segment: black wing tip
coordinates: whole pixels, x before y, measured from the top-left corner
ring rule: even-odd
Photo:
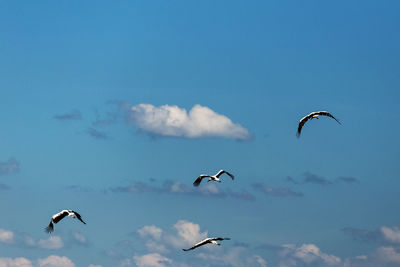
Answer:
[[[189,251],[191,249],[181,249],[184,251]]]
[[[44,231],[47,233],[49,233],[49,234],[53,232],[54,230],[54,228],[50,226],[46,227]]]

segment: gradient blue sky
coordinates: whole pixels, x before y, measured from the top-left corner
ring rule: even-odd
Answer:
[[[0,266],[103,266],[400,266],[400,169],[399,113],[400,90],[400,26],[398,1],[241,1],[53,1],[11,1],[0,1],[0,213]],[[143,116],[131,110],[141,104],[176,106],[189,112],[196,104],[232,120],[231,126],[247,130],[250,137],[237,140],[227,128],[220,136],[200,135],[194,138],[180,133],[169,137],[162,125],[155,132],[139,123]],[[74,209],[81,213],[88,225],[69,219],[57,225],[51,239],[43,230],[53,214],[63,209]],[[194,240],[206,236],[230,236],[232,240],[215,249],[203,248],[187,253],[180,251]],[[236,180],[224,179],[220,184],[191,187],[192,182],[201,173],[214,173],[222,168],[236,175]],[[298,120],[307,113],[320,109],[329,111],[343,122],[341,126],[331,119],[323,118],[305,125],[301,138],[295,136]]]

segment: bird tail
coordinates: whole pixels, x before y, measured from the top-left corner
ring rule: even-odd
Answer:
[[[54,231],[54,226],[52,220],[49,225],[47,225],[49,226],[45,228],[45,232],[50,233]]]

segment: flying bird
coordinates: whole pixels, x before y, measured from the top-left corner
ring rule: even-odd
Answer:
[[[217,238],[207,238],[200,242],[196,244],[192,247],[188,249],[183,249],[183,251],[187,251],[192,250],[196,248],[204,245],[210,243],[220,246],[221,244],[215,241],[231,240],[229,239],[231,238],[223,238],[219,237]]]
[[[53,223],[56,224],[60,221],[67,216],[69,216],[73,218],[77,218],[79,220],[84,224],[86,224],[82,219],[79,213],[76,212],[72,210],[62,210],[62,211],[52,216],[52,218],[49,225],[45,228],[45,232],[50,233],[54,231],[54,227]]]
[[[322,116],[326,116],[330,117],[334,119],[340,124],[341,124],[335,117],[328,112],[326,111],[319,111],[317,112],[313,112],[307,115],[300,120],[298,127],[297,133],[297,137],[300,137],[300,135],[302,128],[307,121],[310,120],[315,119],[313,118],[320,119],[317,117]]]
[[[233,181],[234,177],[234,176],[228,172],[224,170],[220,170],[217,174],[210,176],[211,175],[202,174],[194,181],[193,185],[195,186],[199,186],[203,178],[209,177],[208,182],[213,181],[221,182],[221,181],[219,177],[224,173],[228,175],[232,178]]]

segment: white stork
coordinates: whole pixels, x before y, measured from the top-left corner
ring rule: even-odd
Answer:
[[[307,121],[310,120],[315,119],[313,118],[320,119],[318,118],[321,114],[321,116],[326,116],[330,117],[334,119],[340,124],[341,124],[335,117],[328,112],[326,111],[320,111],[316,112],[313,112],[307,115],[300,120],[298,127],[297,133],[297,137],[300,137],[300,135],[302,128]]]
[[[203,178],[209,177],[208,182],[213,181],[221,182],[221,181],[219,177],[224,173],[228,175],[232,178],[233,181],[234,177],[234,176],[228,172],[224,170],[220,170],[217,174],[210,176],[211,175],[202,174],[194,181],[193,185],[195,186],[199,186]]]
[[[57,224],[60,221],[67,216],[69,216],[73,218],[77,218],[79,220],[84,224],[86,224],[82,219],[79,213],[76,212],[72,210],[62,210],[62,211],[52,216],[52,218],[49,225],[45,228],[45,232],[50,233],[54,231],[54,227],[53,223]]]
[[[231,238],[223,238],[219,237],[217,238],[207,238],[194,245],[194,246],[188,249],[183,249],[183,251],[187,251],[192,250],[196,248],[204,245],[210,243],[220,246],[221,244],[215,241],[231,240],[229,239]]]

